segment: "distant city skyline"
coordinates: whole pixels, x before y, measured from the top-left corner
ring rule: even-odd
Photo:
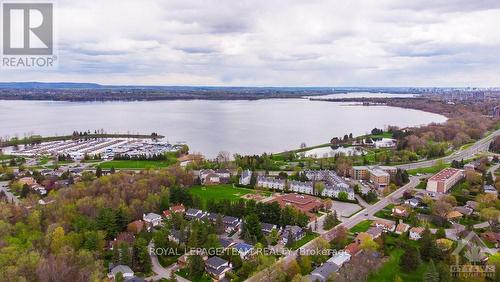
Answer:
[[[45,82],[89,82],[110,85],[260,86],[383,87],[500,87],[500,32],[497,27],[500,22],[500,1],[440,1],[396,1],[392,0],[372,1],[189,1],[135,1],[131,0],[81,1],[57,0],[55,14],[59,67],[55,70],[34,71],[24,70],[0,70],[0,82],[40,81]]]

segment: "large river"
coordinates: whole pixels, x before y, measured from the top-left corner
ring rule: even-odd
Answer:
[[[27,134],[39,134],[44,136],[69,134],[75,130],[80,131],[102,129],[109,133],[146,133],[157,132],[164,135],[169,142],[186,141],[193,152],[201,152],[209,157],[213,157],[223,150],[231,153],[250,154],[268,152],[277,152],[297,148],[304,141],[308,146],[328,142],[332,137],[352,133],[356,136],[367,133],[374,127],[382,128],[388,125],[396,125],[401,127],[421,125],[433,122],[444,122],[446,118],[440,115],[414,110],[382,106],[366,106],[343,103],[312,101],[304,99],[272,99],[253,101],[217,101],[195,100],[123,102],[63,102],[41,101],[0,101],[0,137],[17,136],[22,137]]]

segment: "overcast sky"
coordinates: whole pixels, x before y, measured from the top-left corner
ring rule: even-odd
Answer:
[[[257,86],[500,86],[500,0],[434,0],[430,1],[416,0],[275,1],[145,0],[112,0],[80,1],[58,0],[55,13],[59,53],[58,70],[42,72],[14,71],[0,71],[0,81],[57,81],[92,82],[107,84]]]

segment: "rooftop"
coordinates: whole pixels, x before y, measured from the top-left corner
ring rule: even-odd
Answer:
[[[462,173],[462,170],[454,168],[445,168],[436,174],[432,176],[429,180],[430,181],[444,181],[454,176],[458,173]]]

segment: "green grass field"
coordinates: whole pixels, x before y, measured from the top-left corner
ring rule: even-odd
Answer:
[[[241,196],[248,194],[255,194],[261,191],[256,190],[243,188],[238,188],[234,187],[230,184],[219,184],[221,185],[203,186],[194,186],[188,189],[189,193],[194,196],[196,196],[206,203],[206,201],[211,200],[217,201],[226,200],[234,201],[239,200]],[[270,195],[270,192],[260,192],[267,196]]]
[[[305,237],[300,240],[295,242],[291,247],[292,250],[296,250],[298,249],[312,240],[319,236],[318,234],[314,233],[309,233],[305,235]]]
[[[407,170],[408,174],[413,175],[420,173],[421,174],[434,174],[445,168],[450,167],[450,164],[441,164],[434,166],[430,167],[415,169]]]
[[[400,269],[399,264],[400,258],[404,252],[402,249],[394,249],[390,254],[389,260],[379,269],[374,274],[370,275],[368,281],[379,282],[393,282],[396,276],[398,276],[404,281],[423,281],[424,275],[427,270],[427,263],[423,263],[414,271],[410,273],[403,273]]]
[[[373,221],[371,220],[366,220],[359,223],[353,227],[349,230],[351,233],[355,233],[364,232],[368,230],[371,225]]]
[[[164,168],[176,163],[170,160],[164,161],[137,160],[113,160],[111,161],[104,162],[99,165],[102,169],[109,169],[113,168],[118,169],[138,169],[159,168]]]
[[[392,209],[394,206],[394,204],[389,204],[389,205],[383,208],[382,210],[378,211],[374,214],[375,216],[380,218],[392,220],[394,219],[392,215]]]

